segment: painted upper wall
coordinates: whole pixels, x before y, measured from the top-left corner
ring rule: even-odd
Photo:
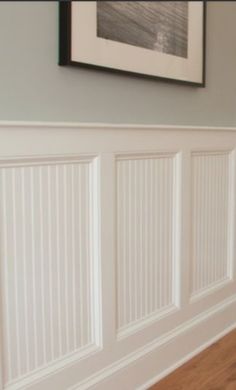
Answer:
[[[98,71],[58,66],[58,2],[2,2],[0,4],[0,120],[70,121],[124,123],[210,125],[236,125],[235,99],[236,95],[236,52],[235,48],[236,26],[236,2],[209,2],[207,6],[207,56],[206,89],[170,84],[163,82],[130,77]]]

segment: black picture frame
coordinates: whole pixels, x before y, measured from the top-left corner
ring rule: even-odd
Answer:
[[[59,1],[59,59],[58,64],[61,66],[68,66],[80,67],[121,74],[129,76],[140,77],[148,79],[180,84],[198,87],[206,87],[206,24],[207,0],[204,0],[197,3],[202,3],[202,34],[201,49],[202,53],[201,70],[201,81],[194,81],[181,79],[177,79],[173,77],[165,77],[157,75],[154,75],[121,69],[117,69],[113,67],[94,64],[89,62],[76,60],[72,58],[71,50],[72,46],[72,5],[73,1],[65,1]],[[76,1],[76,3],[81,3],[81,1]],[[82,3],[86,3],[83,0]]]

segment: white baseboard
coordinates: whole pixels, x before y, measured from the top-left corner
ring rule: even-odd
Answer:
[[[233,296],[173,330],[149,344],[100,371],[97,373],[67,390],[86,390],[94,387],[98,390],[107,389],[118,390],[122,389],[129,390],[145,390],[163,378],[202,351],[231,331],[236,327],[236,319],[234,314],[236,311],[236,296]],[[125,371],[129,369],[129,373],[126,377]]]
[[[236,322],[235,322],[227,328],[208,341],[180,360],[175,364],[168,368],[160,374],[151,379],[147,382],[138,388],[136,389],[139,390],[144,390],[148,389],[155,384],[180,367],[187,362],[206,349],[226,335],[232,331],[236,328]]]

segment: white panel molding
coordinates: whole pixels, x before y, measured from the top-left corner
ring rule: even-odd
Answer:
[[[100,295],[101,276],[99,242],[99,211],[97,182],[98,178],[97,155],[58,155],[38,157],[34,156],[0,158],[1,195],[0,200],[2,214],[1,219],[1,271],[2,280],[1,287],[3,320],[1,321],[3,338],[2,355],[5,370],[2,374],[4,381],[4,389],[17,387],[19,383],[31,383],[33,378],[41,378],[95,353],[101,350],[102,342],[101,293]],[[13,239],[13,246],[11,250],[10,239]],[[31,365],[34,358],[35,364]]]
[[[146,389],[235,327],[236,297],[235,221],[236,165],[236,127],[214,127],[89,123],[15,122],[0,121],[0,310],[0,390],[84,390],[92,387],[97,390]],[[192,286],[193,256],[193,237],[199,226],[206,236],[197,234],[201,257],[208,266],[197,275],[206,282]],[[138,274],[137,257],[132,256],[140,250],[142,240],[142,268],[144,272],[139,275],[144,290],[132,295],[133,283]],[[151,302],[158,289],[166,299],[153,309]],[[163,270],[161,283],[156,283],[156,277],[151,278],[154,264]],[[74,349],[74,330],[84,336]],[[207,236],[212,248],[209,256],[204,247]],[[118,321],[118,311],[127,308],[122,320]],[[153,246],[163,251],[162,255],[154,256]],[[123,249],[127,250],[125,263],[119,256]],[[77,258],[76,269],[84,272],[74,272],[73,253]],[[162,234],[155,234],[157,221],[162,229]],[[198,166],[193,175],[192,164],[193,159]],[[213,274],[217,264],[223,272]],[[122,264],[122,274],[120,279],[117,266]],[[51,343],[55,343],[55,354],[51,354]],[[141,234],[138,238],[134,231],[139,226]],[[136,206],[138,198],[142,204],[139,210]],[[50,325],[51,317],[60,319]],[[71,293],[76,280],[76,294]],[[135,304],[138,315],[133,316]],[[139,311],[143,301],[144,312]],[[77,172],[73,180],[71,172]],[[12,373],[7,372],[11,365]]]
[[[191,273],[192,285],[191,302],[195,301],[202,298],[218,289],[223,287],[232,281],[233,277],[234,247],[234,205],[235,201],[234,188],[234,152],[231,150],[218,150],[210,151],[203,150],[191,152],[192,172],[192,245],[191,252],[192,264]]]
[[[72,353],[71,355],[58,360],[54,363],[49,363],[46,367],[37,369],[33,371],[29,374],[24,376],[17,380],[11,382],[3,387],[4,390],[22,390],[30,388],[35,385],[39,384],[47,378],[52,376],[70,366],[84,359],[88,359],[101,350],[101,348],[93,344],[80,349],[80,351],[76,353]]]
[[[235,149],[233,150],[231,149],[229,153],[229,187],[228,192],[229,190],[228,205],[228,255],[227,272],[231,280],[236,281],[235,272],[236,271],[234,258],[235,256],[235,232],[236,222],[235,218],[236,204],[236,165],[235,167],[236,161],[236,156]]]
[[[203,288],[198,292],[194,294],[191,295],[190,299],[190,303],[193,303],[199,301],[204,298],[211,295],[224,288],[233,284],[233,280],[228,277],[225,277],[225,278],[212,284]]]
[[[116,185],[117,193],[116,197],[117,233],[116,262],[117,268],[117,338],[121,339],[176,311],[179,303],[179,286],[177,278],[179,266],[179,237],[180,223],[179,219],[180,173],[179,155],[175,152],[161,152],[157,153],[125,153],[116,155]],[[166,283],[162,284],[165,278]]]
[[[76,163],[82,164],[86,164],[93,163],[97,156],[98,155],[88,154],[81,155],[71,154],[59,155],[38,155],[14,156],[0,157],[0,168],[15,167],[39,166],[65,165]]]
[[[170,305],[164,308],[157,311],[153,314],[146,316],[146,318],[138,320],[139,321],[130,324],[117,330],[117,339],[118,341],[130,336],[142,330],[151,325],[156,323],[161,320],[167,317],[167,318],[173,314],[179,311],[179,308],[173,304],[170,304]]]

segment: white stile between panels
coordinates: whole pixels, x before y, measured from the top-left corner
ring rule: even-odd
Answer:
[[[1,371],[0,389],[4,390],[43,389],[73,390],[94,388],[99,389],[145,389],[173,369],[236,325],[233,313],[236,307],[235,260],[235,161],[236,129],[128,125],[21,123],[1,122],[0,127],[0,213]]]

